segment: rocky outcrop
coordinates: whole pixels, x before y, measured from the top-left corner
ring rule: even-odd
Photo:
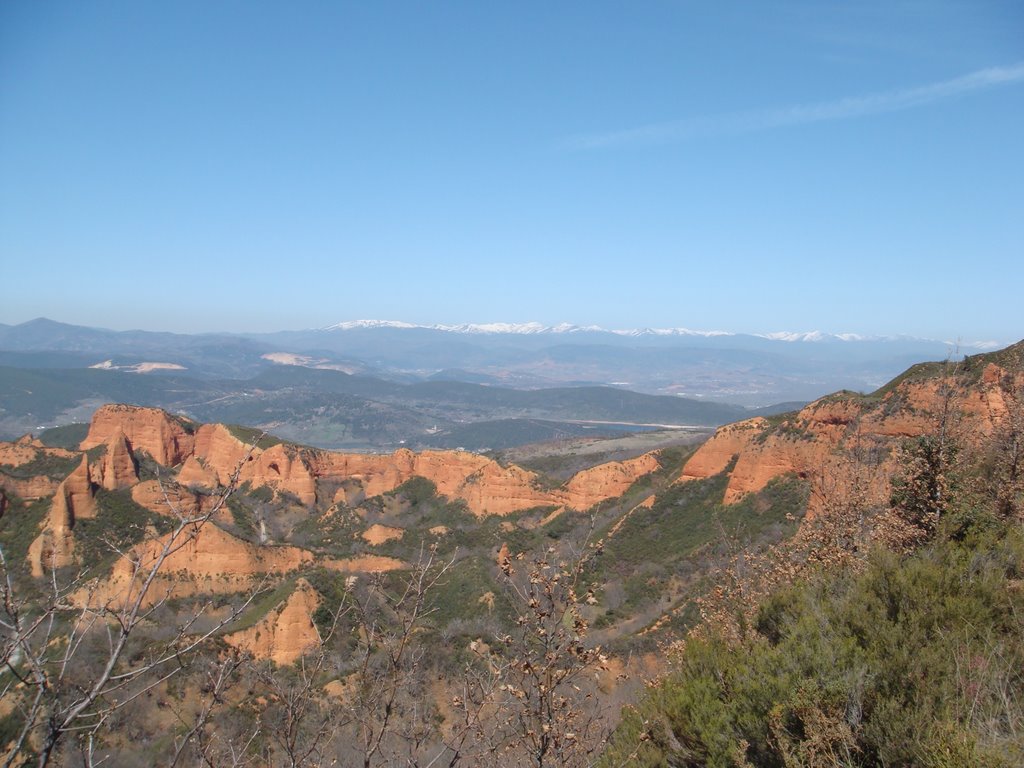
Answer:
[[[564,504],[574,509],[584,510],[608,499],[618,497],[625,493],[636,480],[658,469],[660,465],[655,453],[648,453],[626,461],[606,463],[578,473],[567,482],[564,488]]]
[[[136,596],[146,574],[163,558],[159,573],[142,601],[146,606],[170,597],[186,597],[198,594],[222,594],[250,590],[257,578],[264,575],[283,575],[313,561],[312,553],[297,547],[287,546],[259,547],[237,538],[211,523],[205,523],[196,532],[184,531],[175,539],[172,534],[149,539],[136,546],[115,562],[110,577],[76,593],[72,602],[94,606],[111,605],[117,606]]]
[[[316,500],[316,476],[309,462],[306,450],[285,444],[279,444],[252,456],[252,461],[245,462],[240,475],[241,480],[251,482],[254,487],[264,486],[293,495],[304,505],[313,505]]]
[[[417,453],[401,449],[388,456],[318,452],[312,467],[318,476],[347,483],[339,494],[346,499],[359,495],[372,496],[388,492],[414,477],[424,477],[434,483],[439,494],[466,502],[468,509],[477,516],[506,514],[531,507],[558,504],[557,498],[552,493],[539,490],[535,474],[513,465],[505,467],[483,456],[459,451],[428,451]]]
[[[240,482],[292,495],[305,505],[315,505],[318,479],[336,486],[334,501],[349,504],[368,497],[390,492],[417,475],[433,482],[441,496],[464,501],[476,516],[501,515],[541,506],[567,506],[582,510],[620,494],[639,477],[657,468],[657,459],[653,454],[622,462],[614,462],[582,472],[560,489],[548,490],[541,488],[536,474],[514,465],[504,466],[488,458],[463,451],[428,451],[417,453],[401,448],[390,455],[342,454],[281,443],[266,449],[251,448],[222,425],[191,425],[154,409],[107,405],[96,413],[83,449],[103,440],[114,446],[122,433],[129,448],[147,450],[160,464],[180,465],[178,483],[207,491],[228,484],[237,471]]]
[[[487,463],[475,472],[467,476],[455,492],[454,497],[465,501],[469,510],[478,516],[495,515],[505,515],[531,507],[558,505],[557,497],[550,492],[542,490],[535,485],[537,475],[514,465],[504,467],[496,462],[487,459]]]
[[[739,455],[750,448],[755,442],[769,427],[769,422],[765,418],[759,417],[720,427],[711,439],[704,443],[684,465],[680,479],[685,480],[709,477],[721,473]]]
[[[96,480],[100,486],[107,490],[116,490],[129,487],[139,480],[137,466],[126,436],[122,430],[118,429],[105,443],[105,450],[96,470]]]
[[[57,488],[41,532],[29,547],[28,558],[33,576],[40,577],[52,568],[61,568],[73,564],[75,559],[75,544],[73,530],[76,519],[94,517],[96,508],[87,456],[83,456],[80,464]]]
[[[713,476],[725,470],[733,463],[723,500],[727,504],[735,503],[749,493],[762,490],[774,478],[791,475],[806,479],[817,478],[830,461],[830,456],[853,433],[863,429],[861,422],[862,412],[855,398],[818,401],[774,425],[760,417],[720,428],[710,440],[700,447],[684,466],[680,476],[680,482]],[[816,497],[812,496],[811,517],[815,512]]]
[[[58,569],[72,565],[75,561],[75,541],[71,528],[66,526],[56,526],[48,525],[44,529],[29,546],[28,559],[32,576],[40,579],[52,569]]]
[[[186,459],[178,473],[177,482],[183,486],[209,491],[217,488],[220,484],[217,471],[211,467],[206,466],[203,460],[191,455]]]
[[[825,457],[831,449],[830,445],[815,441],[804,441],[771,437],[762,443],[753,445],[741,452],[731,473],[723,501],[727,504],[735,503],[748,493],[761,490],[774,478],[789,474],[805,478],[816,468],[822,466]]]
[[[95,495],[95,487],[93,483],[87,457],[83,456],[80,464],[60,485],[54,499],[55,505],[59,503],[67,508],[69,516],[73,519],[95,517],[96,510]]]
[[[105,405],[96,411],[90,424],[89,432],[80,447],[85,450],[104,444],[116,436],[119,430],[124,434],[133,452],[144,451],[160,464],[166,466],[177,466],[193,453],[195,425],[184,419],[173,416],[159,409],[125,405]]]
[[[27,501],[43,498],[53,495],[59,486],[61,481],[44,475],[36,475],[29,477],[12,477],[0,471],[0,487],[12,495]]]
[[[204,424],[198,428],[195,437],[193,453],[194,457],[201,460],[204,467],[215,476],[217,484],[227,485],[235,472],[245,460],[249,451],[249,446],[233,435],[228,428],[220,424]]]
[[[328,569],[339,572],[352,574],[365,573],[380,573],[406,569],[408,565],[402,561],[395,558],[376,555],[366,555],[354,558],[325,560],[318,564]]]
[[[809,515],[813,517],[831,495],[846,493],[839,486],[853,485],[872,502],[883,503],[888,496],[887,478],[893,474],[894,451],[904,440],[936,432],[945,419],[947,429],[969,440],[992,433],[1007,416],[1012,404],[1007,393],[1024,389],[1024,375],[989,362],[973,380],[945,373],[942,369],[932,375],[909,376],[871,397],[843,392],[823,398],[774,423],[759,418],[724,426],[689,459],[682,471],[680,481],[708,477],[724,471],[734,459],[723,501],[732,504],[748,493],[762,490],[772,479],[789,474],[810,480],[812,487]],[[857,452],[872,455],[870,470],[855,478],[842,479],[850,474],[848,455]]]
[[[178,484],[171,483],[163,484],[156,480],[147,480],[139,483],[132,487],[131,496],[136,503],[157,514],[173,518],[192,517],[210,512],[214,505],[220,502],[219,497],[196,493]]]
[[[300,578],[288,598],[274,608],[262,619],[251,627],[225,636],[225,641],[232,646],[252,654],[256,659],[270,660],[279,665],[291,664],[318,645],[320,637],[312,617],[322,601],[319,595],[306,579]]]
[[[401,528],[378,524],[374,524],[361,533],[361,537],[368,543],[372,545],[379,545],[394,540],[399,540],[405,535],[405,530]]]
[[[57,458],[69,458],[76,455],[72,452],[58,448],[49,448],[45,446],[38,440],[26,435],[13,442],[0,442],[0,465],[19,467],[36,460],[42,455]]]
[[[262,574],[285,574],[312,560],[312,554],[300,548],[291,546],[257,546],[235,537],[215,525],[206,523],[195,536],[187,535],[184,545],[167,556],[164,566],[167,571],[180,573],[188,578],[246,578]],[[153,561],[167,541],[165,537],[142,544],[135,554],[144,563]]]
[[[46,447],[38,440],[26,435],[13,442],[0,442],[0,487],[9,494],[27,501],[49,496],[55,493],[62,479],[59,475],[55,477],[42,473],[28,476],[23,467],[37,461],[56,460],[62,464],[64,460],[75,457],[76,453],[59,448]]]

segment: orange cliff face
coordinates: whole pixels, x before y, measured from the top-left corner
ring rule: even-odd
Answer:
[[[490,459],[476,454],[456,451],[428,451],[416,453],[402,448],[390,455],[346,454],[320,451],[312,462],[317,476],[358,484],[364,496],[373,496],[391,491],[414,477],[423,477],[435,484],[438,494],[466,502],[468,509],[477,516],[502,515],[531,507],[558,504],[559,500],[551,493],[538,489],[536,474],[513,465],[505,467]],[[346,498],[354,495],[350,487],[345,492]]]
[[[564,504],[573,509],[584,510],[610,498],[616,498],[624,494],[637,479],[656,470],[660,467],[656,454],[652,452],[626,461],[606,463],[577,473],[564,486]]]
[[[723,500],[727,504],[736,502],[748,493],[762,490],[771,479],[792,473],[813,483],[809,516],[813,516],[825,501],[829,484],[843,483],[842,478],[853,471],[841,458],[849,451],[873,452],[877,456],[875,468],[850,482],[858,482],[871,501],[880,502],[888,498],[888,478],[894,470],[894,450],[903,440],[935,432],[944,413],[964,436],[991,434],[1012,407],[1020,407],[1007,392],[1024,388],[1024,376],[989,363],[976,382],[965,385],[949,375],[901,382],[880,397],[842,393],[823,398],[774,424],[761,418],[724,426],[689,459],[682,471],[679,481],[708,477],[724,471],[735,458]]]
[[[546,506],[565,506],[584,511],[597,503],[619,496],[638,478],[658,468],[658,461],[653,453],[623,462],[612,462],[577,473],[563,488],[551,490],[541,488],[536,474],[515,465],[504,466],[495,461],[476,454],[456,451],[426,451],[419,453],[401,449],[387,456],[320,452],[314,465],[318,476],[358,483],[367,497],[389,492],[415,476],[423,477],[434,483],[440,495],[463,501],[475,516],[504,515],[530,508]],[[341,494],[347,499],[354,495],[350,487]]]
[[[683,467],[680,479],[685,480],[704,478],[715,475],[723,471],[734,458],[750,448],[758,437],[770,426],[766,419],[759,417],[720,427],[714,436],[699,448]]]
[[[559,489],[543,489],[536,474],[514,465],[505,466],[477,454],[455,451],[428,451],[417,453],[401,448],[390,455],[344,454],[281,443],[265,449],[250,447],[220,424],[195,425],[152,408],[119,405],[102,407],[95,414],[82,449],[104,444],[107,450],[96,469],[98,480],[107,488],[134,487],[134,450],[144,450],[164,466],[178,467],[178,484],[208,491],[228,484],[237,471],[239,482],[292,494],[305,506],[315,505],[318,480],[344,483],[344,498],[385,494],[418,475],[432,481],[442,496],[463,501],[476,516],[503,515],[539,506],[569,507],[580,511],[621,494],[638,478],[659,466],[653,453],[623,462],[613,462],[581,472]],[[161,503],[151,488],[138,500],[152,510]]]
[[[198,594],[220,594],[250,590],[261,576],[281,576],[313,561],[312,553],[300,548],[291,546],[260,547],[235,537],[209,522],[193,533],[186,530],[175,539],[169,534],[141,542],[115,562],[110,577],[80,590],[72,598],[73,604],[97,608],[104,606],[120,606],[136,596],[143,580],[162,555],[159,573],[144,597],[143,604],[148,606],[169,597],[183,597]]]
[[[81,444],[82,451],[107,444],[110,463],[121,462],[107,470],[108,457],[104,457],[103,482],[117,487],[125,487],[124,479],[128,471],[125,459],[131,457],[135,451],[146,451],[159,465],[175,467],[188,462],[185,481],[208,486],[214,477],[220,485],[226,485],[240,467],[240,482],[250,481],[254,486],[266,485],[295,495],[305,504],[313,504],[315,500],[315,477],[305,462],[302,450],[280,444],[265,450],[251,449],[222,425],[199,425],[174,417],[159,409],[122,405],[102,406],[94,415],[88,434]],[[203,460],[201,473],[190,459]],[[122,441],[128,450],[124,452],[119,448]]]
[[[164,466],[176,466],[194,451],[194,425],[186,420],[173,417],[160,409],[125,405],[104,405],[94,413],[87,436],[79,446],[85,450],[101,445],[116,437],[119,430],[125,437],[133,451],[145,450],[155,461]]]
[[[280,665],[291,664],[320,643],[320,636],[313,621],[313,616],[321,601],[317,592],[305,579],[300,578],[288,598],[273,609],[252,627],[226,635],[224,640],[234,647],[252,654],[256,659],[272,661]]]
[[[132,486],[139,478],[134,456],[123,431],[119,429],[105,441],[105,451],[94,473],[100,486],[107,490],[116,490]]]
[[[462,499],[473,514],[480,516],[491,514],[501,515],[535,506],[553,503],[550,495],[536,488],[536,475],[516,466],[504,467],[492,460],[475,454],[456,451],[427,451],[420,453],[400,449],[389,455],[348,454],[319,451],[311,462],[317,476],[346,483],[346,488],[338,493],[344,498],[353,498],[359,494],[353,488],[358,487],[362,496],[373,496],[391,491],[414,477],[424,477],[434,483],[438,493],[452,499]]]
[[[252,454],[252,461],[248,461],[243,465],[240,478],[243,482],[248,481],[254,486],[268,486],[291,494],[297,497],[302,504],[313,505],[316,501],[316,475],[310,465],[308,454],[314,451],[284,444],[279,444],[261,452]]]
[[[0,442],[0,465],[17,469],[40,459],[69,459],[75,457],[75,453],[64,449],[47,447],[28,434],[14,442]],[[0,470],[0,489],[23,500],[29,501],[49,496],[55,493],[61,481],[43,474],[30,476],[10,475]]]
[[[83,455],[81,463],[57,488],[40,533],[29,547],[28,557],[32,575],[39,578],[52,568],[60,568],[73,564],[75,560],[75,543],[73,530],[76,518],[87,518],[95,516],[95,505],[94,490],[87,457]]]

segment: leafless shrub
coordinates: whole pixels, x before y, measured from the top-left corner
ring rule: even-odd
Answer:
[[[51,568],[44,595],[32,601],[0,549],[0,631],[3,635],[0,662],[6,671],[0,692],[3,698],[12,701],[20,725],[3,758],[3,766],[34,762],[45,767],[73,740],[86,766],[101,763],[104,727],[113,717],[178,673],[192,654],[245,609],[248,600],[235,607],[225,618],[200,633],[194,627],[207,606],[201,606],[160,640],[145,632],[170,596],[160,591],[158,578],[167,559],[194,540],[237,488],[241,462],[226,487],[206,511],[189,514],[163,494],[173,529],[163,536],[150,532],[147,546],[115,553],[129,562],[129,572],[117,594],[99,597],[87,568],[66,579],[56,568]]]

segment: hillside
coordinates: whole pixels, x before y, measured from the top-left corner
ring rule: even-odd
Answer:
[[[1024,481],[1019,452],[1024,430],[1024,342],[997,353],[972,356],[959,364],[919,364],[868,397],[840,393],[779,421],[725,427],[689,460],[683,474],[683,487],[731,456],[723,497],[736,506],[780,472],[803,472],[812,484],[812,504],[799,536],[750,560],[733,559],[724,571],[726,583],[701,605],[706,622],[677,649],[675,668],[627,712],[601,765],[616,765],[627,756],[638,765],[928,765],[1015,766],[1024,758],[1024,697],[1021,570]]]
[[[47,611],[46,583],[60,584],[54,604],[129,626],[125,655],[114,660],[133,691],[144,691],[148,672],[189,651],[196,662],[155,687],[132,714],[115,706],[116,717],[155,740],[169,707],[220,750],[246,729],[272,737],[288,690],[308,701],[300,742],[328,732],[340,735],[330,744],[344,764],[360,760],[359,731],[365,727],[395,759],[418,732],[423,755],[465,755],[481,764],[500,741],[517,755],[530,748],[523,722],[544,723],[560,738],[564,764],[575,764],[638,691],[639,681],[663,670],[661,648],[695,630],[722,632],[722,643],[740,642],[777,587],[839,568],[860,572],[874,548],[909,553],[960,520],[946,501],[951,488],[1004,521],[1019,513],[1024,480],[1007,449],[1024,431],[1022,344],[957,363],[916,366],[869,396],[840,391],[789,414],[751,419],[722,427],[703,445],[628,452],[611,460],[599,450],[532,455],[528,467],[467,452],[398,450],[388,454],[339,453],[266,437],[251,429],[194,421],[153,408],[110,404],[97,409],[77,446],[67,431],[60,447],[26,437],[0,446],[0,544],[12,583],[29,611]],[[230,648],[244,655],[230,678],[269,703],[228,717],[226,710],[195,721],[194,702],[204,699],[205,676]],[[14,667],[50,673],[49,640],[34,629],[4,651]],[[72,739],[72,734],[8,710],[0,713],[3,734],[31,733],[33,739]],[[83,664],[60,672],[57,695],[71,697],[105,654],[102,644],[85,644]],[[102,748],[120,760],[134,759],[133,744],[106,729]],[[110,681],[82,711],[99,711],[122,694]],[[553,706],[554,720],[536,720],[531,701]],[[59,630],[84,638],[94,635],[74,622]],[[5,697],[27,706],[30,685]]]
[[[1021,361],[1022,342],[998,352],[970,356],[960,363],[932,363],[916,365],[869,396],[843,391],[816,401],[796,412],[769,418],[756,418],[722,427],[685,465],[680,478],[685,481],[719,474],[735,459],[723,499],[728,503],[764,487],[771,479],[790,474],[812,480],[811,514],[821,511],[830,498],[850,494],[849,483],[858,483],[857,492],[866,495],[866,503],[883,503],[887,496],[889,479],[894,473],[894,451],[905,439],[922,437],[942,429],[974,445],[995,434],[1018,407],[1024,373]]]

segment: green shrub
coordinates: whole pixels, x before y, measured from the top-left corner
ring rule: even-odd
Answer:
[[[988,524],[976,527],[962,540],[944,538],[908,557],[877,551],[862,574],[837,573],[777,591],[762,605],[752,633],[735,647],[711,633],[709,639],[689,639],[675,671],[626,714],[602,762],[609,766],[638,748],[638,765],[727,766],[748,764],[759,767],[833,765],[858,766],[1014,766],[1024,761],[1024,593],[1018,586],[1024,573],[1024,533],[1013,523],[994,529]]]
[[[144,539],[149,528],[153,529],[158,535],[167,533],[174,527],[171,519],[153,512],[135,502],[132,498],[129,490],[110,491],[101,489],[96,493],[96,514],[94,518],[79,518],[75,525],[75,535],[80,549],[79,556],[81,561],[93,567],[99,564],[108,564],[119,552],[123,552]]]

